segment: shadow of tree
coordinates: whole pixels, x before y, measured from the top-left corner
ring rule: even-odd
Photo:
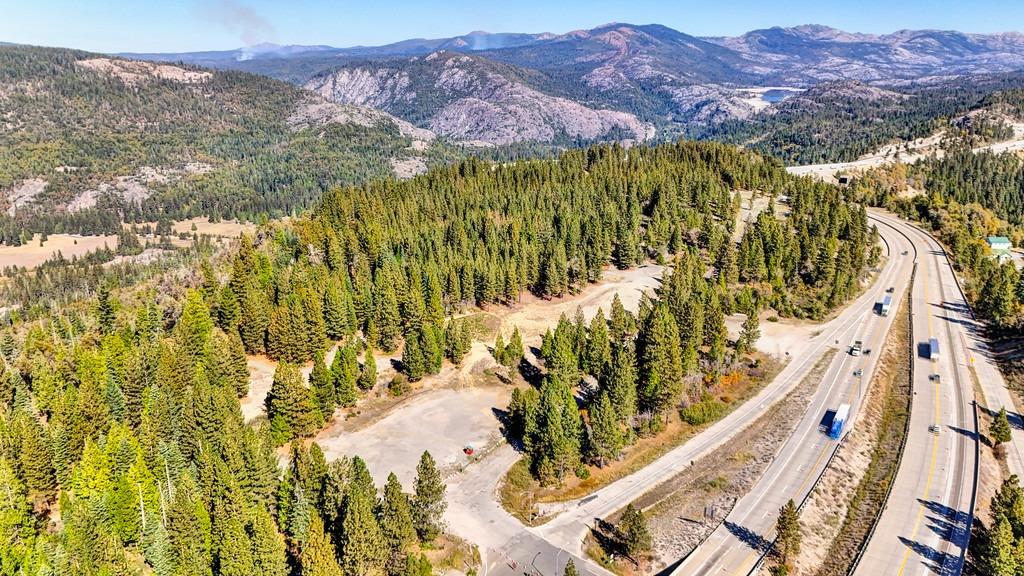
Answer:
[[[742,542],[757,551],[764,553],[770,550],[772,543],[759,534],[747,528],[726,520],[723,525],[735,536]]]

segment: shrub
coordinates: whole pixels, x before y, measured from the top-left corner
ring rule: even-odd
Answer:
[[[700,401],[692,404],[684,408],[680,411],[680,415],[683,421],[693,426],[699,426],[719,419],[725,411],[726,405],[710,395],[705,394]]]

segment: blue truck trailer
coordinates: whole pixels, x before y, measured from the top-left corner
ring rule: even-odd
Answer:
[[[939,343],[938,339],[933,337],[929,341],[929,356],[930,360],[934,361],[938,361],[940,358],[940,354]]]
[[[842,433],[845,423],[849,416],[850,404],[841,404],[836,411],[828,431],[829,437],[834,440],[838,440]]]

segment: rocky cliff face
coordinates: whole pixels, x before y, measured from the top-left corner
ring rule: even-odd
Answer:
[[[571,99],[547,94],[516,79],[514,71],[496,69],[473,57],[450,52],[435,52],[422,59],[415,58],[378,67],[367,64],[348,66],[310,80],[305,87],[334,102],[371,106],[407,119],[438,134],[455,139],[501,144],[523,141],[554,142],[565,139],[578,140],[616,139],[621,140],[644,140],[653,136],[654,129],[630,113],[587,106]]]

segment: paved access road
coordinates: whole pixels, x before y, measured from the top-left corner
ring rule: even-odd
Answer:
[[[897,315],[880,316],[879,309],[860,307],[839,335],[839,350],[829,366],[805,413],[755,486],[739,501],[711,536],[678,565],[673,575],[746,575],[758,562],[773,540],[778,511],[790,498],[800,504],[812,490],[817,479],[824,471],[840,442],[828,437],[823,427],[831,421],[829,413],[842,404],[850,404],[850,418],[843,434],[858,420],[861,404],[881,353],[888,331]],[[905,237],[886,227],[878,226],[889,247],[889,264],[879,279],[864,295],[872,303],[881,302],[888,289],[892,289],[894,312],[901,303],[913,268],[913,248]],[[871,354],[851,356],[849,345],[860,339]],[[864,371],[859,378],[853,374],[859,369]]]
[[[504,447],[450,481],[448,494],[449,510],[447,517],[452,530],[480,546],[486,569],[485,575],[520,576],[524,573],[538,573],[544,576],[559,576],[567,559],[571,556],[582,573],[607,574],[603,569],[582,559],[582,540],[596,518],[603,518],[623,507],[646,491],[669,479],[693,461],[715,449],[786,396],[801,380],[827,349],[859,339],[853,336],[866,318],[872,318],[873,309],[887,286],[895,286],[896,294],[902,293],[910,267],[897,249],[892,248],[896,256],[888,258],[880,273],[880,280],[832,319],[821,326],[821,331],[790,353],[791,359],[779,375],[758,394],[714,425],[643,469],[609,485],[583,500],[569,503],[561,514],[540,528],[526,528],[502,509],[495,500],[497,483],[516,457],[511,448]],[[890,246],[900,246],[903,238],[891,230],[880,228],[880,233]],[[832,387],[840,387],[849,382],[847,378],[837,378]],[[880,344],[871,343],[866,346],[880,351]],[[852,377],[853,363],[846,366]]]

